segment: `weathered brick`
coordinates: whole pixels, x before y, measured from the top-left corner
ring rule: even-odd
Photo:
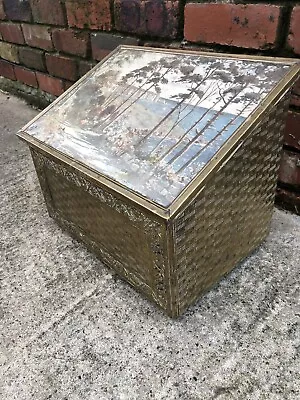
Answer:
[[[53,49],[53,46],[51,36],[51,30],[49,27],[40,25],[36,25],[22,24],[22,27],[26,43],[30,46],[44,49],[49,51]]]
[[[54,76],[67,79],[71,81],[75,81],[78,77],[77,66],[76,61],[67,57],[49,54],[46,54],[46,64],[49,74],[54,75]]]
[[[115,35],[106,33],[95,33],[91,35],[92,56],[96,60],[101,60],[105,57],[120,44],[133,45],[138,45],[139,41],[137,38],[127,37],[119,35]]]
[[[64,91],[64,83],[61,79],[55,78],[45,74],[38,72],[37,71],[36,75],[39,86],[40,89],[53,95],[57,96],[61,95]]]
[[[145,21],[146,33],[152,36],[168,37],[175,38],[177,34],[178,27],[179,11],[179,1],[172,1],[152,0],[145,2]]]
[[[15,74],[17,80],[27,85],[34,87],[38,87],[36,76],[35,72],[30,70],[29,69],[18,66],[14,66],[14,70]]]
[[[284,140],[285,145],[287,145],[299,150],[300,150],[300,113],[292,111],[289,111],[286,123],[286,126]]]
[[[139,33],[139,29],[143,22],[143,16],[141,12],[141,7],[143,6],[143,2],[139,0],[116,0],[114,4],[115,18],[115,25],[118,30],[131,33],[134,32]]]
[[[19,63],[18,49],[15,45],[4,42],[0,42],[0,57],[4,59],[15,63]]]
[[[14,69],[12,64],[6,61],[0,59],[0,76],[2,76],[9,79],[13,80],[17,79],[15,77]]]
[[[293,50],[296,54],[300,54],[300,5],[295,7],[294,8],[292,12],[290,26],[288,38],[288,44]]]
[[[25,44],[22,30],[20,24],[16,23],[1,23],[0,26],[0,31],[3,38],[6,41],[19,44]]]
[[[30,0],[34,22],[43,23],[51,25],[66,25],[66,20],[64,14],[63,6],[63,2],[60,0]]]
[[[276,196],[276,204],[277,204],[282,207],[299,215],[300,215],[300,193],[296,193],[280,187],[277,187]]]
[[[41,71],[46,71],[44,59],[44,53],[42,50],[34,49],[27,47],[20,47],[19,50],[19,57],[20,63],[30,68]]]
[[[55,48],[59,51],[83,57],[86,57],[87,55],[89,40],[89,35],[87,32],[77,31],[69,29],[70,30],[61,29],[57,29],[52,32],[52,37]]]
[[[72,27],[96,29],[107,30],[111,30],[111,23],[110,0],[66,0],[66,9],[67,13],[68,25]]]
[[[179,1],[167,0],[115,0],[115,25],[118,30],[128,33],[137,33],[143,35],[162,37],[175,38],[178,30],[179,12]]]
[[[18,21],[22,21],[27,22],[31,21],[31,12],[30,5],[28,0],[3,0],[5,12],[8,19]]]
[[[281,163],[279,173],[279,181],[296,189],[300,189],[300,153],[293,152],[288,150],[284,150],[282,154]]]
[[[0,20],[4,20],[5,19],[5,15],[3,3],[3,0],[0,0]]]
[[[260,4],[250,4],[246,5],[238,4],[222,4],[206,3],[202,4],[194,3],[188,3],[185,7],[185,19],[184,32],[185,38],[189,41],[194,42],[213,43],[247,48],[262,49],[274,48],[276,45],[277,36],[281,13],[281,7],[276,5]]]
[[[95,66],[97,64],[94,62],[87,61],[83,60],[80,60],[78,66],[78,71],[79,77],[81,77],[83,76]]]

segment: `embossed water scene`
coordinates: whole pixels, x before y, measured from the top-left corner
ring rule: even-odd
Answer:
[[[79,84],[28,127],[25,131],[37,139],[71,157],[161,206],[168,207],[181,192],[211,159],[265,97],[287,73],[290,66],[281,64],[235,59],[218,58],[196,54],[168,53],[157,50],[124,47],[117,50],[104,63],[100,64]]]

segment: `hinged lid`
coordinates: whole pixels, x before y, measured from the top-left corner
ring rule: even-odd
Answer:
[[[140,197],[160,209],[168,209],[190,187],[191,183],[232,139],[241,127],[249,128],[254,109],[257,117],[265,110],[256,108],[262,104],[266,106],[287,89],[296,75],[295,61],[261,60],[244,56],[228,56],[205,53],[184,52],[123,46],[114,51],[106,60],[98,65],[44,112],[22,130],[26,139],[29,135],[36,140],[82,164],[120,186],[126,191]]]

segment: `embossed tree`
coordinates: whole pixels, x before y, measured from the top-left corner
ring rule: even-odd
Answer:
[[[123,87],[120,94],[109,100],[112,103],[108,103],[110,108],[107,118],[102,119],[100,125],[102,129],[106,129],[118,119],[126,114],[126,113],[135,103],[153,89],[157,93],[161,92],[160,83],[167,83],[167,75],[174,67],[178,61],[176,57],[164,57],[158,61],[154,61],[141,68],[132,71],[122,77],[121,84]]]

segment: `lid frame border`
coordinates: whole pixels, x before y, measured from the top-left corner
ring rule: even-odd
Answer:
[[[128,45],[120,45],[93,67],[88,73],[83,76],[61,95],[17,132],[17,136],[32,146],[70,165],[80,172],[97,181],[109,189],[134,202],[163,219],[168,220],[175,217],[189,200],[195,196],[195,193],[201,191],[210,175],[218,167],[220,162],[224,163],[237,149],[241,140],[245,140],[250,132],[259,122],[261,116],[277,102],[286,91],[300,76],[300,65],[297,59],[289,58],[268,57],[255,55],[235,54],[198,51],[196,50],[174,49],[169,49]],[[165,207],[161,206],[155,202],[135,192],[124,185],[110,178],[70,156],[59,151],[28,134],[26,130],[29,126],[55,106],[58,102],[72,94],[74,90],[108,59],[122,49],[128,49],[151,52],[156,52],[176,54],[188,54],[197,56],[244,60],[249,61],[271,62],[279,64],[291,64],[291,68],[283,78],[270,92],[254,111],[243,123],[205,166],[180,193],[169,206]]]

